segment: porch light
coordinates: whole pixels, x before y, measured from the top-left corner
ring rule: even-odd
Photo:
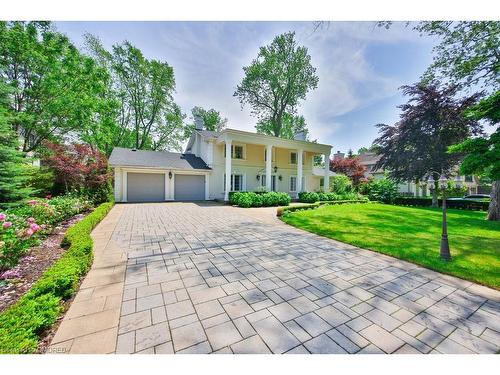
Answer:
[[[282,179],[282,175],[279,175],[278,178],[280,182]]]
[[[274,173],[276,173],[278,168],[277,167],[276,165],[274,168]]]
[[[258,173],[256,176],[257,181],[261,180],[260,179],[260,175]]]
[[[172,179],[173,174],[172,173],[170,170],[168,175],[169,177],[169,179]]]

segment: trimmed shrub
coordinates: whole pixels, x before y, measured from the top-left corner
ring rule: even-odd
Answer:
[[[299,201],[305,203],[312,203],[316,202],[320,200],[318,193],[314,192],[299,192],[298,195]]]
[[[101,205],[82,220],[66,231],[63,243],[70,246],[62,257],[43,273],[39,280],[34,283],[30,290],[13,305],[0,314],[0,353],[31,353],[36,351],[39,335],[54,323],[62,310],[61,301],[70,298],[76,290],[79,280],[91,267],[93,257],[92,250],[92,241],[90,234],[93,228],[105,217],[114,204],[109,202]]]
[[[275,206],[285,206],[289,204],[291,200],[290,196],[286,193],[280,192],[234,192],[230,197],[230,203],[238,206],[247,208],[248,207]]]

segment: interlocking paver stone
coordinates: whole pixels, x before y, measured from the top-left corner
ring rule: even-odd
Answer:
[[[391,353],[395,351],[399,348],[404,345],[404,342],[381,327],[374,324],[360,331],[360,334],[368,340],[387,353]]]
[[[313,337],[314,337],[331,329],[331,326],[317,315],[313,312],[300,316],[294,320]]]
[[[217,350],[223,347],[228,346],[241,340],[242,340],[242,337],[237,329],[231,321],[206,329],[206,334],[213,349]]]
[[[361,353],[468,352],[491,353],[500,350],[500,292],[382,255],[307,233],[285,225],[275,218],[275,209],[246,210],[217,204],[166,203],[120,205],[114,229],[108,234],[117,253],[125,259],[123,282],[113,281],[106,285],[82,289],[74,300],[84,306],[93,298],[101,304],[91,304],[94,310],[120,308],[115,352],[133,353],[286,353]],[[89,333],[75,344],[80,347],[89,340],[89,351],[98,346],[90,343],[96,333]],[[83,285],[94,285],[100,272],[92,272]]]
[[[274,317],[269,317],[262,320],[260,320],[252,324],[254,328],[273,353],[283,353],[300,344],[300,342]]]
[[[344,354],[348,352],[336,343],[329,337],[325,333],[319,336],[308,341],[303,344],[311,353],[316,354]]]
[[[207,340],[204,330],[202,326],[199,322],[195,322],[172,330],[172,338],[175,351],[179,351],[189,347]]]

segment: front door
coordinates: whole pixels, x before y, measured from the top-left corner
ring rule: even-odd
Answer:
[[[276,188],[276,175],[271,175],[271,191],[277,191]],[[267,175],[263,174],[260,179],[261,183],[261,186],[265,188],[266,186],[266,176]]]

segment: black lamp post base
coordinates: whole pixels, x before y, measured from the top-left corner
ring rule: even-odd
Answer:
[[[442,259],[446,261],[450,261],[451,260],[451,256],[449,247],[448,240],[447,236],[443,236],[441,240],[440,253],[441,260]]]

